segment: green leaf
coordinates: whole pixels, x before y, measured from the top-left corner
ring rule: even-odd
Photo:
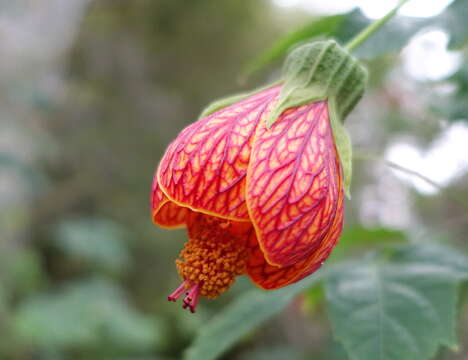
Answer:
[[[343,258],[351,252],[358,250],[367,249],[370,247],[375,247],[385,245],[392,245],[401,244],[407,241],[407,238],[404,232],[387,228],[371,228],[360,226],[355,226],[351,227],[346,227],[343,232],[337,245],[333,251],[328,261],[335,261]]]
[[[467,42],[468,36],[468,29],[466,25],[466,21],[468,17],[468,2],[465,0],[455,0],[444,12],[437,17],[437,24],[445,28],[448,32],[450,38],[449,43],[449,48],[453,49],[462,47]]]
[[[348,13],[324,17],[313,21],[305,26],[281,38],[271,47],[247,65],[243,73],[248,76],[263,68],[274,61],[282,57],[292,48],[305,42],[319,37],[326,38],[334,38],[342,44],[346,44],[353,37],[372,22],[360,10],[356,9]],[[435,19],[424,19],[418,18],[397,16],[384,25],[379,31],[371,36],[366,43],[359,47],[355,53],[358,57],[370,59],[380,56],[384,54],[401,50],[415,33],[425,26],[430,25]]]
[[[362,252],[371,248],[382,247],[382,245],[400,245],[408,241],[404,232],[386,228],[369,228],[361,226],[355,226],[351,227],[347,226],[343,231],[338,244],[333,251],[327,263],[334,263],[359,251]],[[304,308],[309,314],[313,314],[321,303],[323,303],[325,295],[322,287],[315,287],[307,290],[304,294],[305,296]]]
[[[342,243],[346,246],[349,247],[353,246],[372,245],[372,244],[377,245],[388,244],[389,241],[394,242],[400,243],[407,240],[405,233],[401,231],[383,227],[371,227],[371,228],[360,226],[355,226],[353,227],[348,227],[342,234],[340,239],[340,243]]]
[[[303,311],[311,315],[315,314],[319,308],[320,305],[324,302],[325,296],[323,287],[315,287],[310,289],[309,289],[304,292],[304,300],[301,307]]]
[[[436,98],[431,108],[436,114],[446,117],[448,120],[453,121],[463,120],[468,121],[468,103],[466,100],[468,92],[468,63],[463,63],[459,70],[447,78],[442,80],[442,83],[449,81],[455,86],[455,90],[444,96]]]
[[[259,56],[247,64],[243,72],[244,76],[246,77],[250,76],[267,65],[282,57],[285,54],[293,47],[303,42],[320,36],[327,37],[333,34],[341,23],[345,19],[346,15],[333,15],[315,19],[309,23],[279,39],[274,45]]]
[[[55,244],[70,256],[86,260],[111,270],[119,270],[127,266],[130,261],[128,251],[124,237],[124,230],[116,223],[109,220],[101,219],[69,219],[59,224],[55,230]]]
[[[461,281],[468,279],[468,259],[455,250],[439,245],[427,245],[419,244],[403,246],[390,252],[382,251],[375,256],[345,265],[331,275],[325,284],[330,316],[335,336],[345,347],[351,360],[424,360],[433,356],[440,345],[446,345],[453,349],[457,347],[455,324],[458,294]]]
[[[292,298],[320,281],[326,273],[326,269],[322,269],[309,277],[295,284],[282,289],[273,291],[251,290],[241,297],[237,299],[222,312],[202,328],[192,344],[185,353],[184,360],[212,360],[216,359],[240,340],[243,336],[252,331],[273,316],[281,311],[292,299]]]
[[[467,42],[468,36],[468,28],[465,21],[468,17],[468,2],[464,0],[455,0],[446,10],[439,15],[431,18],[422,18],[399,16],[394,17],[355,51],[355,55],[364,59],[372,59],[388,53],[399,52],[417,32],[426,27],[442,27],[448,31],[450,39],[449,48],[459,48]],[[327,38],[335,38],[340,44],[345,44],[372,22],[358,9],[357,9],[345,14],[334,15],[316,19],[295,31],[290,33],[279,39],[276,43],[247,65],[243,73],[247,77],[276,60],[282,57],[292,48],[304,42],[318,37]]]

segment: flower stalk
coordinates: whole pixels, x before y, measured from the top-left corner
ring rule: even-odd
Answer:
[[[383,17],[376,21],[372,23],[364,29],[359,33],[345,45],[345,50],[346,48],[349,52],[353,51],[361,45],[373,34],[390,20],[394,17],[401,7],[411,0],[403,0],[390,11]]]

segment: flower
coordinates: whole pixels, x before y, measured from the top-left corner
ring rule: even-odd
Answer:
[[[153,219],[156,224],[169,228],[187,226],[189,239],[176,265],[184,282],[168,299],[175,301],[182,293],[189,292],[183,304],[194,311],[200,295],[211,298],[217,296],[231,285],[237,275],[248,274],[255,283],[266,289],[274,289],[296,282],[319,268],[334,246],[341,231],[343,219],[343,190],[341,170],[330,124],[327,102],[321,101],[291,109],[285,112],[270,130],[264,126],[272,106],[278,98],[280,87],[272,87],[199,120],[185,129],[168,148],[158,168],[153,185]]]
[[[152,217],[155,224],[168,228],[187,227],[189,239],[176,262],[183,283],[167,298],[174,302],[185,293],[182,306],[194,312],[200,297],[214,298],[229,288],[237,276],[245,274],[262,289],[276,289],[296,282],[316,271],[327,258],[337,242],[343,226],[344,186],[343,168],[332,127],[335,97],[330,96],[277,111],[284,99],[285,88],[290,96],[287,82],[259,91],[203,117],[183,130],[167,149],[154,176],[152,191]],[[272,121],[272,113],[278,113]]]

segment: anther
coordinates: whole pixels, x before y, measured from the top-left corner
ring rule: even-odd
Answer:
[[[200,297],[214,298],[229,288],[234,282],[236,276],[245,273],[246,262],[248,251],[244,240],[246,230],[241,231],[236,224],[224,220],[204,215],[196,217],[197,221],[189,224],[189,240],[185,245],[176,264],[180,275],[184,282],[168,297],[168,301],[175,301],[185,293],[182,305],[184,309],[188,308],[191,312],[195,312]]]

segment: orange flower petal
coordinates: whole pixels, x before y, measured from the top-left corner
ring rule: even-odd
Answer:
[[[287,110],[269,130],[265,127],[266,113],[262,118],[256,132],[247,177],[247,204],[251,220],[256,230],[258,241],[267,261],[272,265],[287,266],[295,264],[304,260],[321,249],[338,209],[338,199],[342,191],[340,168],[329,119],[327,101],[321,101]]]
[[[156,224],[166,228],[174,228],[181,227],[185,226],[189,215],[192,211],[190,209],[179,206],[174,203],[168,199],[166,195],[162,192],[158,184],[156,179],[154,179],[153,184],[151,203],[152,207],[152,214],[153,222]]]
[[[265,259],[262,251],[259,246],[254,232],[249,239],[250,255],[247,264],[247,272],[252,281],[261,287],[270,290],[279,288],[296,282],[309,275],[319,269],[322,264],[326,260],[336,244],[341,233],[343,224],[343,192],[340,192],[338,203],[338,210],[333,219],[333,223],[319,247],[305,259],[290,266],[282,267],[271,266]]]
[[[186,128],[179,135],[169,146],[161,162],[157,172],[158,180],[162,190],[173,202],[207,214],[234,220],[242,221],[249,220],[247,209],[245,203],[245,179],[250,156],[253,135],[260,118],[269,102],[279,91],[279,87],[274,87],[247,98],[199,120]]]

